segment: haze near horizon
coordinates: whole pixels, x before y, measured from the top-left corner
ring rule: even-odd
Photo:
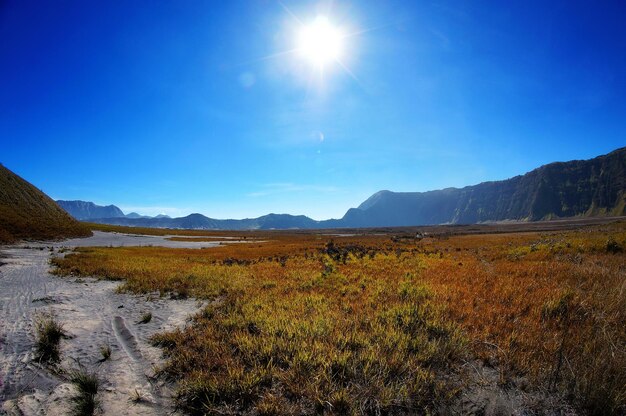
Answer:
[[[100,4],[8,1],[0,4],[0,75],[4,85],[0,90],[1,162],[56,199],[76,199],[120,206],[125,213],[185,215],[196,211],[214,218],[257,217],[271,212],[307,215],[315,219],[338,218],[378,190],[423,191],[509,178],[550,162],[590,158],[624,146],[626,134],[626,32],[622,23],[626,10],[623,2],[605,2],[600,5],[566,2],[505,4],[496,2],[406,4],[400,1],[378,2],[251,2],[160,4],[144,2]]]

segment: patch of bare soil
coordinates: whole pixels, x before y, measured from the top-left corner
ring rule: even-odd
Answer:
[[[194,300],[173,300],[150,296],[137,296],[115,292],[119,282],[61,278],[48,274],[50,255],[58,255],[58,249],[15,248],[3,249],[3,265],[0,269],[0,413],[22,415],[66,415],[72,412],[72,398],[76,393],[75,388],[69,381],[69,372],[78,368],[95,373],[100,381],[98,397],[100,414],[163,415],[172,413],[171,386],[154,378],[155,367],[162,364],[162,351],[150,345],[149,338],[154,334],[185,325],[188,317],[199,309],[200,305]],[[43,315],[51,315],[62,325],[66,335],[60,342],[60,362],[56,364],[44,364],[35,359],[35,321]],[[104,360],[101,349],[108,346],[111,351],[110,359]],[[150,312],[152,318],[146,323],[139,323]]]
[[[577,412],[561,397],[553,392],[541,390],[531,386],[527,379],[522,377],[512,378],[505,376],[496,368],[484,364],[479,360],[466,363],[463,367],[461,389],[450,407],[443,410],[442,414],[477,416],[524,416],[539,415],[562,416],[576,416]]]

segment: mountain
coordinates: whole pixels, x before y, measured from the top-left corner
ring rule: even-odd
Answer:
[[[124,213],[115,205],[102,206],[94,204],[93,202],[89,202],[77,200],[70,201],[60,200],[56,200],[57,204],[75,218],[79,220],[87,220],[97,218],[109,218],[124,217]]]
[[[486,182],[462,188],[449,188],[424,192],[403,192],[379,191],[355,208],[349,209],[343,218],[319,221],[303,216],[296,216],[285,214],[271,214],[256,218],[237,220],[218,220],[196,213],[179,219],[165,216],[134,218],[121,216],[91,219],[91,221],[109,224],[145,227],[242,230],[249,229],[294,229],[408,226],[439,224],[466,224],[507,220],[532,221],[572,217],[605,216],[626,216],[626,148],[622,148],[594,159],[552,163],[540,167],[528,173],[505,180]]]
[[[148,218],[145,216],[143,216],[135,212],[131,212],[131,213],[125,215],[126,218]]]
[[[519,176],[507,180],[488,182],[462,188],[451,188],[426,192],[411,192],[401,193],[386,191],[377,192],[356,208],[350,209],[339,222],[346,227],[400,226],[434,224],[466,224],[493,221],[511,220],[534,221],[579,216],[617,216],[626,215],[626,148],[622,148],[590,160],[551,163]]]
[[[155,218],[172,218],[167,215],[161,214],[154,217],[147,216],[132,212],[128,214],[124,214],[120,208],[114,205],[101,206],[97,205],[92,202],[77,200],[70,201],[62,200],[56,200],[57,204],[67,211],[70,215],[79,220],[90,220],[108,218],[106,219],[117,218],[144,219]]]
[[[295,216],[287,214],[271,214],[256,218],[237,220],[227,219],[223,220],[210,218],[198,213],[194,213],[185,217],[173,218],[166,216],[135,218],[122,217],[91,219],[92,222],[115,225],[156,228],[195,229],[231,230],[272,229],[306,229],[319,228],[320,222],[316,221],[305,216]]]
[[[7,243],[22,239],[35,240],[90,236],[92,231],[71,217],[50,198],[31,184],[0,164],[0,243]]]

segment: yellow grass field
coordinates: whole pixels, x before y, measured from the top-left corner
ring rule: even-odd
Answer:
[[[186,329],[154,336],[154,342],[163,347],[169,361],[161,371],[162,376],[179,382],[178,404],[190,414],[441,414],[462,394],[473,374],[468,369],[477,361],[498,371],[498,385],[504,389],[521,389],[560,397],[583,414],[624,414],[626,405],[626,222],[609,224],[586,226],[571,230],[455,235],[436,233],[421,240],[389,232],[349,236],[283,232],[253,233],[209,233],[257,241],[198,250],[150,247],[84,248],[53,261],[58,275],[89,275],[124,280],[121,290],[210,300],[208,305]]]

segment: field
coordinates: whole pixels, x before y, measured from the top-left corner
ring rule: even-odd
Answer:
[[[417,239],[413,230],[382,230],[332,235],[313,232],[280,232],[210,233],[210,236],[233,237],[233,243],[202,250],[151,247],[83,248],[54,261],[58,275],[94,275],[124,281],[121,290],[211,300],[186,329],[154,336],[154,343],[162,346],[169,361],[160,371],[162,377],[178,382],[178,405],[190,414],[424,414],[449,412],[476,382],[476,367],[483,366],[496,371],[498,388],[543,397],[556,397],[584,414],[623,414],[626,410],[626,222],[613,223],[496,227],[442,227],[429,229],[426,238]],[[202,232],[178,232],[180,238],[202,238]],[[537,402],[539,413],[547,402]],[[106,226],[108,231],[125,229]]]

